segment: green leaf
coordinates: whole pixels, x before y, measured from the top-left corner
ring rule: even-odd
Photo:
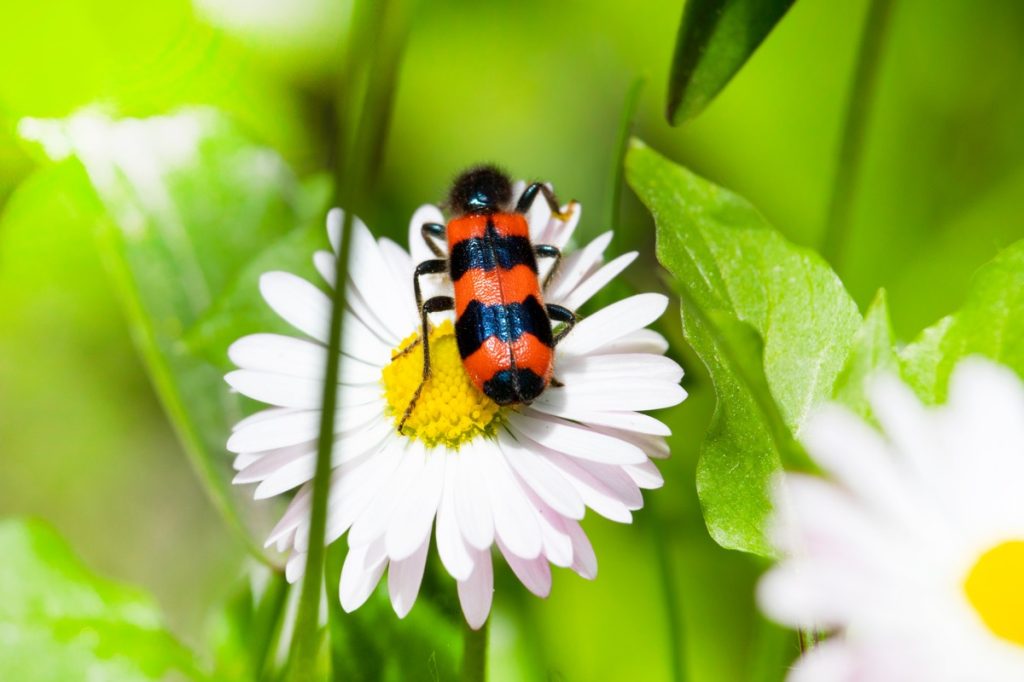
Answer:
[[[671,124],[676,125],[699,114],[726,85],[739,70],[793,3],[795,0],[686,0],[678,32],[669,82],[667,116]]]
[[[832,397],[866,419],[871,417],[871,412],[865,391],[865,380],[878,372],[888,370],[894,373],[899,373],[899,363],[895,350],[886,294],[884,290],[879,290],[868,309],[861,327],[857,332],[847,361],[835,384]]]
[[[7,520],[0,523],[0,638],[0,679],[22,682],[63,682],[67,680],[92,679],[113,682],[162,679],[172,671],[191,680],[205,679],[192,654],[164,628],[162,617],[152,600],[138,591],[97,578],[75,557],[65,542],[49,527],[34,521]]]
[[[924,330],[917,340],[905,348],[901,354],[903,376],[926,402],[936,404],[945,401],[950,374],[959,360],[971,354],[981,355],[1011,367],[1024,377],[1024,239],[1008,247],[976,273],[965,304],[960,310]]]
[[[748,202],[674,164],[635,140],[626,160],[628,182],[656,219],[658,260],[672,273],[682,304],[683,329],[687,340],[708,368],[717,392],[717,405],[698,467],[698,487],[710,533],[724,547],[765,554],[768,550],[763,534],[763,523],[768,512],[767,487],[770,476],[782,465],[806,466],[806,456],[794,441],[812,406],[830,397],[862,318],[836,275],[815,252],[788,243]]]
[[[219,369],[206,362],[195,349],[182,342],[185,334],[237,280],[241,272],[263,248],[308,220],[302,187],[277,153],[251,143],[236,127],[212,109],[191,108],[168,115],[142,119],[113,119],[98,111],[87,109],[61,120],[22,119],[18,131],[24,138],[38,142],[52,160],[74,159],[81,163],[88,183],[102,205],[97,232],[102,252],[119,289],[138,345],[160,397],[214,503],[251,549],[263,557],[245,530],[229,488],[225,444],[231,423],[241,416],[238,399],[227,391]]]

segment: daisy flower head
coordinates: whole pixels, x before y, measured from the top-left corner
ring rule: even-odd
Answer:
[[[869,682],[1004,682],[1024,679],[1024,387],[1012,371],[976,357],[961,361],[951,377],[948,402],[940,407],[924,407],[909,388],[893,377],[880,377],[869,384],[869,399],[881,432],[844,410],[830,405],[814,415],[802,437],[812,457],[833,480],[786,473],[777,487],[773,540],[784,559],[763,578],[758,590],[761,607],[776,620],[797,627],[837,633],[804,655],[791,672],[790,681]]]
[[[349,612],[365,602],[386,572],[392,608],[404,618],[417,597],[432,536],[445,569],[455,578],[464,615],[471,627],[480,628],[490,612],[493,589],[492,546],[496,548],[530,592],[546,597],[551,587],[551,566],[570,568],[589,580],[597,574],[596,556],[579,523],[587,508],[611,520],[627,524],[643,503],[641,490],[660,487],[663,479],[651,460],[668,456],[666,425],[642,411],[668,407],[683,401],[682,369],[665,355],[666,339],[647,327],[666,310],[667,298],[659,294],[637,294],[581,319],[554,349],[554,380],[529,404],[498,405],[476,386],[463,365],[453,311],[430,313],[429,343],[430,379],[421,385],[424,359],[420,316],[412,285],[417,264],[448,254],[443,238],[431,248],[420,233],[425,223],[446,224],[440,208],[427,204],[413,214],[409,230],[409,251],[389,239],[375,239],[361,220],[353,219],[339,382],[339,404],[328,506],[327,542],[347,534],[348,550],[339,585],[341,605]],[[256,499],[295,493],[267,543],[290,555],[285,573],[294,582],[304,570],[331,304],[323,289],[291,273],[269,271],[259,281],[266,303],[305,337],[259,334],[238,339],[228,352],[238,369],[225,376],[232,389],[271,406],[237,423],[228,442],[240,484],[256,484]],[[544,302],[577,310],[635,259],[634,252],[603,262],[612,234],[607,232],[580,249],[568,252],[543,288]],[[567,248],[580,217],[580,206],[573,202],[556,212],[538,200],[525,215],[532,244]],[[446,271],[420,277],[423,300],[452,294],[453,285]],[[322,250],[313,260],[326,285],[336,287],[336,255]],[[336,254],[341,240],[342,213],[334,208],[327,218],[328,236]],[[538,282],[545,282],[548,264],[541,260]],[[521,197],[526,184],[516,183],[512,196]]]

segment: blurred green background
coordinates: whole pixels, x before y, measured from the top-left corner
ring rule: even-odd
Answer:
[[[54,0],[44,3],[9,0],[0,11],[0,515],[35,515],[53,523],[97,572],[152,590],[181,639],[202,649],[211,618],[236,587],[246,556],[204,496],[150,385],[94,239],[98,201],[75,163],[51,164],[16,132],[24,117],[59,118],[97,102],[116,116],[150,117],[190,104],[220,108],[252,141],[275,149],[302,179],[330,168],[324,105],[332,95],[347,36],[349,6],[345,0],[194,0]],[[497,161],[518,176],[552,180],[561,194],[582,200],[584,238],[608,229],[619,121],[626,94],[635,78],[646,77],[635,133],[666,154],[749,198],[796,243],[817,247],[822,235],[866,1],[800,0],[720,97],[696,120],[673,129],[663,121],[665,86],[682,2],[421,2],[406,47],[378,195],[364,217],[376,232],[403,239],[414,207],[441,198],[452,175],[472,162]],[[836,268],[863,308],[879,286],[888,288],[897,336],[904,341],[959,304],[972,271],[1024,233],[1024,5],[1007,0],[895,2],[856,184],[851,239]],[[756,658],[795,656],[797,640],[760,622],[753,610],[753,586],[761,567],[754,559],[717,548],[706,534],[694,488],[695,456],[714,401],[703,368],[680,346],[691,399],[665,417],[674,426],[673,458],[661,465],[667,485],[654,493],[632,527],[588,516],[586,527],[598,552],[601,573],[593,584],[559,571],[550,600],[535,600],[502,569],[492,631],[492,680],[519,679],[546,670],[557,680],[670,679],[674,650],[695,681],[748,680]],[[626,189],[619,246],[643,252],[628,281],[650,288],[653,230]],[[270,529],[272,510],[248,504],[258,535]],[[673,642],[668,614],[680,614],[682,635]]]

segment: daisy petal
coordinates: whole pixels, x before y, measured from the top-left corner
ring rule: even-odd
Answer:
[[[481,468],[481,457],[478,452],[479,447],[469,442],[451,459],[456,465],[454,504],[458,525],[467,543],[473,547],[482,550],[488,549],[494,541],[494,524],[490,501],[486,491],[484,474]]]
[[[597,293],[609,283],[634,261],[639,254],[634,251],[622,255],[614,259],[589,276],[567,295],[560,303],[571,310],[578,310]]]
[[[513,572],[528,590],[537,596],[545,598],[549,595],[551,586],[551,574],[549,565],[544,556],[539,556],[533,559],[525,559],[508,550],[499,538],[497,545]]]
[[[616,464],[640,463],[646,460],[646,455],[637,446],[625,441],[605,435],[584,427],[580,427],[553,417],[532,417],[521,414],[510,413],[508,419],[508,426],[521,440],[525,439],[572,457],[603,463]]]
[[[393,562],[405,559],[413,554],[424,541],[428,540],[441,497],[444,484],[446,459],[443,452],[429,452],[426,457],[426,464],[397,509],[388,527],[385,541],[389,557]]]
[[[473,570],[473,560],[459,530],[455,509],[456,461],[459,454],[449,451],[444,454],[448,461],[445,468],[444,488],[436,519],[436,538],[439,556],[450,575],[457,580],[468,580]]]
[[[527,559],[531,559],[538,556],[542,549],[542,540],[535,512],[502,456],[490,448],[481,448],[479,452],[483,466],[484,479],[492,504],[495,533],[513,553]]]
[[[328,339],[331,310],[331,301],[325,293],[304,279],[287,272],[274,271],[265,273],[260,277],[259,285],[262,296],[270,306],[279,316],[298,330],[319,341],[326,343]]]
[[[663,314],[668,304],[668,298],[661,294],[648,293],[635,295],[610,305],[580,321],[572,331],[559,346],[559,352],[568,355],[580,355],[588,353],[652,323]]]
[[[493,597],[493,572],[490,551],[474,550],[474,569],[469,579],[457,583],[458,593],[463,612],[471,628],[477,630],[483,625],[489,614]]]
[[[422,225],[426,223],[438,223],[442,225],[446,223],[440,210],[436,205],[426,204],[418,208],[414,213],[410,222],[408,242],[410,246],[412,261],[416,264],[436,257],[426,243],[422,235]],[[437,240],[437,246],[443,249],[447,246],[443,240]]]
[[[340,601],[343,609],[349,613],[360,607],[370,596],[379,582],[387,565],[387,561],[382,539],[374,543],[349,549],[342,569],[339,588]]]
[[[585,512],[585,507],[581,497],[561,473],[542,457],[517,441],[503,430],[499,435],[498,443],[506,460],[533,492],[553,509],[565,517],[576,519],[582,519]]]
[[[422,581],[429,545],[429,535],[412,554],[403,560],[391,560],[388,572],[388,589],[393,608],[399,618],[404,618],[409,612],[415,603]]]

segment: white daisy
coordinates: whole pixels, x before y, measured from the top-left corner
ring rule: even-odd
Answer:
[[[641,294],[619,301],[580,321],[556,349],[555,376],[563,386],[552,385],[528,407],[500,408],[474,388],[462,366],[448,312],[434,315],[430,336],[433,373],[401,435],[396,428],[421,378],[422,352],[399,353],[419,338],[420,322],[412,290],[414,264],[433,257],[419,234],[423,222],[445,222],[438,207],[427,205],[414,212],[410,226],[411,254],[390,239],[375,240],[363,223],[355,219],[346,300],[339,410],[327,524],[328,543],[348,532],[349,550],[340,581],[340,603],[349,612],[364,603],[388,568],[388,588],[395,612],[403,618],[412,607],[420,587],[433,525],[441,562],[456,580],[464,614],[471,627],[480,628],[489,614],[493,592],[492,545],[496,546],[527,589],[542,597],[550,593],[552,565],[570,568],[588,580],[596,577],[596,556],[579,523],[588,507],[608,519],[627,524],[643,503],[641,489],[659,488],[663,479],[650,459],[668,457],[666,425],[640,411],[669,407],[683,401],[682,368],[663,355],[668,343],[648,326],[666,310],[667,298],[659,294]],[[316,285],[287,272],[268,272],[259,281],[264,299],[279,315],[309,338],[259,334],[239,339],[228,352],[238,368],[225,378],[236,391],[272,406],[236,424],[227,447],[236,454],[237,483],[255,483],[258,500],[299,489],[266,543],[290,554],[286,576],[293,582],[304,570],[330,308],[330,298]],[[612,233],[607,233],[567,256],[544,292],[546,301],[578,309],[634,260],[636,252],[602,263]],[[538,200],[527,217],[533,243],[566,247],[580,216],[579,204],[569,204],[565,221]],[[335,286],[335,255],[321,250],[313,261],[328,285]],[[327,216],[328,236],[337,253],[343,216],[336,208]],[[426,297],[452,287],[446,277],[438,276],[426,293]]]
[[[835,481],[788,473],[776,490],[777,514],[772,538],[786,558],[762,579],[759,600],[768,615],[793,626],[838,632],[802,658],[789,676],[792,681],[865,682],[1005,682],[1024,679],[1024,385],[1012,371],[974,357],[959,364],[952,377],[947,405],[925,409],[907,387],[891,376],[878,379],[869,386],[872,410],[883,430],[882,434],[841,408],[828,406],[809,421],[803,438],[812,456]]]

